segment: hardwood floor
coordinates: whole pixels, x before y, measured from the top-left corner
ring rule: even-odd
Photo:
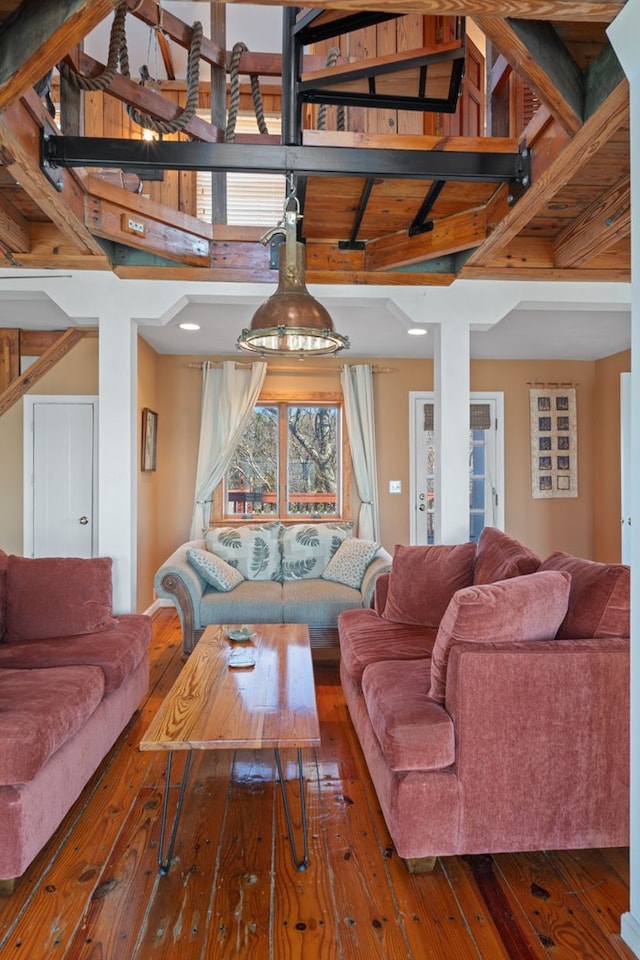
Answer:
[[[165,755],[139,752],[137,744],[182,665],[178,619],[166,609],[155,617],[149,697],[50,843],[24,875],[11,898],[0,898],[0,959],[143,960],[216,960],[228,957],[262,960],[376,960],[575,960],[634,957],[619,938],[619,917],[628,907],[628,855],[621,849],[504,854],[440,859],[432,875],[410,875],[393,850],[343,699],[336,666],[322,664],[316,670],[322,745],[306,764],[311,863],[306,873],[296,872],[291,861],[282,806],[269,753],[196,754],[169,876],[158,877],[156,863]],[[182,758],[174,763],[174,803],[182,770]],[[294,777],[293,756],[287,774]]]

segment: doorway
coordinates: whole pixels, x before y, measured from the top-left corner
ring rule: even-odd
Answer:
[[[97,418],[98,402],[96,396],[33,396],[24,398],[24,521],[23,552],[26,557],[61,556],[90,557],[96,553],[97,459]]]
[[[484,525],[504,528],[504,450],[503,427],[503,394],[481,392],[470,395],[469,438],[469,539],[476,542]],[[438,454],[434,430],[434,394],[430,392],[410,392],[410,441],[411,445],[410,470],[410,543],[419,545],[435,543],[436,520],[438,508],[435,489],[435,473]]]

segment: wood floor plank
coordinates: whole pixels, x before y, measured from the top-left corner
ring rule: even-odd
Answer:
[[[553,951],[559,952],[564,960],[583,960],[588,957],[592,960],[611,960],[614,955],[607,936],[597,927],[581,904],[569,890],[553,866],[552,860],[543,852],[513,854],[496,854],[493,858],[496,872],[500,873],[517,898],[521,907],[527,914],[539,940],[548,950],[551,956]]]
[[[65,953],[65,960],[95,960],[102,957],[117,957],[121,960],[131,960],[135,951],[137,932],[141,927],[147,903],[151,895],[156,877],[156,852],[149,840],[158,833],[159,810],[162,802],[161,791],[144,788],[138,794],[102,872],[101,880],[92,895],[88,908]]]
[[[411,957],[402,922],[398,916],[395,902],[383,862],[384,853],[375,842],[366,794],[360,781],[327,780],[322,782],[322,804],[329,843],[329,863],[333,873],[338,921],[337,934],[345,960],[360,960],[365,957],[369,960],[406,960]]]
[[[246,960],[273,960],[270,948],[272,934],[271,919],[272,893],[274,793],[273,775],[268,780],[260,776],[248,778],[243,768],[241,777],[232,776],[226,820],[220,837],[218,865],[207,922],[207,933],[202,960],[226,960],[231,957]]]
[[[175,854],[169,874],[159,877],[154,859],[155,886],[138,937],[134,956],[143,960],[170,958],[174,960],[187,960],[200,956],[206,935],[207,916],[216,869],[219,842],[225,816],[232,756],[227,752],[208,752],[194,757],[177,834]],[[156,858],[159,835],[157,831],[151,843]],[[170,791],[177,795],[177,784]],[[173,805],[169,811],[171,824]]]
[[[485,960],[542,960],[547,957],[546,951],[537,944],[532,944],[533,937],[527,938],[522,931],[517,917],[505,901],[500,888],[496,889],[494,878],[486,869],[483,874],[480,858],[445,857],[440,859],[445,874],[462,912],[480,956]]]
[[[327,868],[328,858],[328,844],[324,824],[320,785],[321,769],[315,762],[311,765],[307,764],[305,770],[305,792],[308,826],[309,864],[306,870],[300,872],[294,866],[289,843],[284,808],[278,786],[276,790],[276,820],[274,854],[275,874],[279,881],[274,899],[273,933],[274,955],[277,960],[334,960],[339,954],[335,931],[338,927],[331,873]],[[302,851],[300,794],[296,766],[289,764],[285,767],[286,787],[298,856]]]
[[[568,886],[567,895],[576,899],[588,913],[596,925],[607,939],[611,951],[625,960],[629,955],[625,948],[621,948],[620,933],[620,916],[629,909],[629,888],[613,870],[606,871],[604,858],[600,850],[571,850],[569,851],[554,851],[548,856]]]

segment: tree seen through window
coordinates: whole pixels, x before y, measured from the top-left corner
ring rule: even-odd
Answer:
[[[339,514],[341,419],[340,406],[325,404],[306,405],[294,404],[257,405],[236,451],[225,479],[225,513],[229,515],[296,516],[331,517]]]

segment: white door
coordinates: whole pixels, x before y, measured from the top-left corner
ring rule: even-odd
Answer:
[[[487,525],[503,528],[504,524],[503,489],[504,484],[502,411],[503,405],[503,394],[473,393],[470,398],[469,467],[469,539],[476,542],[483,527]],[[411,544],[433,544],[435,540],[435,520],[438,508],[435,496],[435,472],[437,452],[433,427],[434,393],[412,393],[410,394],[411,466],[410,501],[411,516],[410,520]]]
[[[56,556],[92,557],[95,551],[96,479],[97,397],[47,397],[25,397],[24,420],[25,433],[24,554],[33,557]]]

